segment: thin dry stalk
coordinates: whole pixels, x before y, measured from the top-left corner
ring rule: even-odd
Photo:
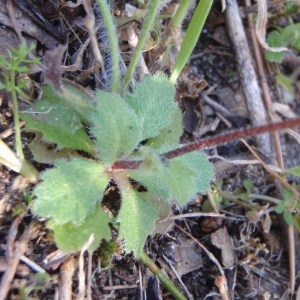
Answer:
[[[16,233],[17,233],[18,226],[22,218],[19,215],[15,220],[11,227],[7,242],[8,246],[7,252],[8,260],[8,265],[9,267],[3,275],[1,280],[0,287],[0,300],[8,299],[7,297],[10,287],[12,281],[15,275],[20,259],[20,257],[24,254],[27,249],[31,234],[32,228],[31,224],[25,231],[18,242],[15,242]]]
[[[263,48],[269,51],[276,52],[280,52],[288,50],[287,48],[283,47],[279,47],[277,48],[271,47],[267,44],[265,40],[266,34],[266,28],[268,19],[267,10],[267,1],[265,0],[257,0],[258,9],[257,14],[257,18],[255,26],[255,28],[257,39]]]
[[[181,285],[182,288],[185,294],[187,295],[188,299],[192,300],[193,298],[191,294],[189,292],[186,286],[177,272],[172,263],[164,254],[163,257],[163,258],[167,263],[169,267],[175,275],[177,279]]]
[[[274,118],[274,112],[273,110],[269,87],[267,83],[267,78],[264,65],[264,62],[262,58],[262,53],[258,43],[257,36],[254,30],[252,21],[253,19],[253,14],[249,14],[247,17],[248,23],[250,30],[251,39],[253,47],[253,50],[256,62],[256,66],[258,71],[261,86],[265,104],[270,117],[271,121],[275,121]],[[282,154],[281,146],[279,137],[279,133],[276,131],[272,133],[276,154],[276,159],[279,166],[282,170],[284,168],[284,164]],[[246,0],[246,5],[248,6],[252,5],[250,0]]]
[[[175,226],[188,236],[202,249],[203,249],[210,259],[215,263],[219,270],[224,281],[223,282],[223,286],[224,290],[222,290],[223,293],[225,290],[228,296],[228,287],[226,277],[223,269],[218,261],[212,253],[202,244],[189,233],[183,229],[179,226],[175,224]]]
[[[87,283],[87,299],[90,300],[92,299],[92,252],[90,251],[88,251],[88,266]]]
[[[71,257],[71,258],[64,262],[61,267],[60,270],[60,276],[59,295],[59,299],[62,300],[71,300],[72,298],[72,280],[76,267],[77,263],[73,257]]]
[[[226,8],[226,18],[229,34],[235,49],[238,67],[248,108],[249,115],[254,126],[260,125],[268,123],[268,120],[265,108],[262,100],[255,70],[252,61],[251,53],[249,47],[236,0],[228,0]],[[267,133],[256,138],[257,143],[260,150],[269,160],[272,156],[272,147],[269,135]]]
[[[77,296],[77,300],[83,300],[85,296],[86,290],[85,280],[84,261],[84,253],[88,250],[94,239],[94,234],[92,234],[82,248],[80,252],[79,259],[79,272],[78,277],[79,281],[78,288],[79,291]]]
[[[216,276],[215,280],[215,284],[218,288],[222,298],[222,300],[229,300],[229,296],[226,288],[226,278],[223,276]]]

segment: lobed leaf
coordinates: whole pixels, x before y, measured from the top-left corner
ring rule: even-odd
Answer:
[[[153,148],[158,149],[163,152],[170,150],[170,147],[173,147],[179,144],[180,137],[181,137],[183,133],[182,118],[182,114],[180,110],[178,109],[175,113],[175,114],[171,123],[167,127],[162,130],[158,136],[148,139],[147,144],[149,146]]]
[[[52,218],[55,224],[64,224],[71,222],[79,225],[90,215],[94,212],[96,205],[101,202],[104,191],[110,180],[104,172],[103,166],[95,161],[78,158],[74,158],[70,161],[64,160],[55,161],[55,167],[47,170],[41,174],[42,182],[34,188],[33,194],[36,198],[33,204],[32,209],[34,213],[46,218]]]
[[[86,93],[85,93],[71,85],[64,85],[62,88],[62,92],[58,92],[50,85],[45,85],[43,88],[43,99],[49,102],[67,107],[69,110],[73,111],[80,120],[82,122],[88,126],[90,122],[89,117],[90,112],[93,110],[93,105],[91,97]]]
[[[214,169],[212,164],[210,163],[206,154],[202,152],[191,152],[180,157],[178,157],[187,162],[192,170],[193,170],[196,189],[197,192],[204,194],[210,189],[211,185],[210,185],[212,180],[214,176]]]
[[[129,170],[127,171],[130,177],[137,181],[141,184],[151,193],[158,197],[162,198],[163,200],[168,202],[172,200],[172,196],[170,190],[165,184],[163,179],[165,171],[165,166],[158,155],[149,148],[143,146],[139,152],[144,156],[138,158],[143,160],[142,164],[140,165],[139,169],[135,170]]]
[[[281,33],[279,31],[273,30],[275,31],[270,32],[267,37],[267,43],[272,47],[279,47],[284,46],[284,42],[283,44]],[[277,52],[265,51],[265,56],[268,61],[273,62],[282,63],[282,62],[284,58],[284,53],[280,52]]]
[[[70,110],[65,106],[51,103],[45,100],[37,101],[30,110],[21,114],[21,118],[26,121],[26,130],[36,132],[42,132],[44,139],[48,142],[57,144],[57,149],[68,148],[85,151],[89,153],[93,153],[94,146],[81,123],[75,113]]]
[[[149,192],[153,193],[166,201],[173,201],[173,200],[182,206],[187,204],[198,192],[205,193],[210,189],[210,183],[214,174],[212,164],[208,161],[207,156],[203,153],[189,153],[165,162],[161,161],[158,157],[152,156],[148,156],[142,164],[139,170],[133,170],[128,172],[131,177],[145,186]]]
[[[94,234],[94,240],[90,246],[88,251],[93,252],[98,248],[100,244],[103,239],[108,240],[111,238],[111,232],[110,228],[109,223],[111,219],[103,210],[99,205],[93,213],[89,216],[80,224],[75,224],[70,222],[63,224],[57,224],[51,220],[48,222],[47,227],[54,231],[54,236],[56,244],[62,251],[68,252],[72,252],[79,251],[85,243],[89,238],[91,234]]]
[[[156,220],[158,219],[158,211],[156,206],[154,202],[149,193],[145,192],[140,193],[136,191],[131,188],[121,191],[122,197],[122,203],[117,220],[120,224],[119,234],[124,239],[126,251],[135,253],[134,254],[138,259],[142,250],[145,242],[148,236],[154,231],[155,227]]]
[[[99,157],[104,163],[111,164],[122,156],[131,154],[138,145],[141,140],[141,131],[142,129],[138,117],[135,113],[123,99],[117,94],[98,91],[96,97],[98,102],[95,110],[91,113],[90,117],[92,124],[91,132],[96,139],[96,143],[99,153],[98,152]]]
[[[288,45],[296,50],[300,50],[299,46],[300,40],[300,24],[298,23],[294,24],[291,24],[281,29],[281,36],[282,42],[284,45]]]
[[[171,84],[166,76],[162,73],[158,72],[153,76],[146,76],[142,82],[136,84],[135,89],[133,93],[126,93],[125,98],[126,102],[131,106],[138,116],[143,128],[142,140],[157,136],[158,136],[163,129],[169,126],[172,122],[175,114],[179,108],[177,106],[174,101],[175,90],[174,85]]]

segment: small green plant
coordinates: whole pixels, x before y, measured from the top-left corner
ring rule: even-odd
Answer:
[[[191,153],[192,150],[175,152],[179,145],[179,139],[183,132],[181,111],[174,101],[175,89],[174,84],[189,56],[201,31],[213,1],[201,1],[193,20],[201,18],[201,27],[194,22],[187,32],[187,36],[195,35],[192,44],[187,43],[179,53],[179,57],[170,80],[161,73],[145,77],[143,81],[135,85],[132,93],[127,91],[139,59],[157,15],[160,0],[149,1],[146,11],[144,25],[136,48],[123,80],[120,77],[120,60],[116,30],[108,2],[97,0],[108,35],[109,45],[111,49],[112,75],[111,92],[96,91],[95,99],[91,99],[70,86],[64,86],[59,94],[50,86],[43,86],[43,98],[35,103],[28,111],[22,112],[21,116],[26,122],[26,130],[37,133],[37,137],[31,144],[34,157],[43,157],[45,149],[38,147],[39,142],[51,144],[66,158],[54,161],[54,166],[41,174],[41,181],[33,190],[34,201],[30,205],[35,214],[48,219],[47,225],[54,233],[57,246],[64,251],[78,251],[93,233],[94,239],[88,250],[93,252],[103,240],[110,240],[111,235],[109,223],[114,223],[124,241],[125,249],[149,265],[148,257],[142,251],[146,237],[154,231],[156,221],[163,217],[174,202],[184,205],[200,192],[204,193],[209,189],[214,170],[204,153]],[[113,182],[117,186],[122,202],[117,218],[106,212],[101,203],[107,188]],[[17,104],[16,95],[22,91],[22,83],[16,86],[13,82],[12,86],[19,87],[21,91],[13,90],[16,126],[18,126],[19,113]],[[161,274],[162,281],[167,285],[178,299],[185,299],[168,280]],[[22,157],[20,132],[17,132],[17,144],[18,154]],[[188,8],[181,7],[181,18],[177,18],[176,27],[183,19],[183,12]],[[135,183],[139,183],[143,191],[137,190]],[[28,69],[19,69],[13,71],[21,73]],[[22,56],[23,62],[31,63],[25,60],[26,56]],[[200,10],[204,3],[206,10]]]
[[[161,72],[153,76],[148,76],[141,82],[136,85],[133,93],[127,92],[122,99],[119,94],[100,91],[96,92],[96,105],[89,104],[83,116],[79,116],[68,104],[66,99],[52,91],[52,97],[42,99],[34,104],[30,111],[22,114],[28,130],[40,131],[45,139],[61,148],[71,148],[84,151],[96,158],[73,157],[56,161],[53,168],[45,171],[41,176],[42,182],[36,186],[33,193],[36,198],[32,207],[33,212],[49,219],[48,226],[54,231],[56,243],[63,251],[78,251],[93,232],[95,238],[90,250],[95,250],[103,239],[109,240],[110,236],[109,222],[119,222],[119,232],[124,241],[127,252],[133,251],[136,257],[140,256],[145,240],[154,230],[156,221],[163,216],[166,207],[175,202],[183,206],[200,192],[205,193],[210,187],[210,182],[213,177],[213,168],[204,153],[189,153],[170,159],[164,159],[162,154],[179,146],[179,139],[182,134],[181,112],[174,100],[175,88]],[[116,219],[106,214],[101,206],[101,202],[107,187],[112,180],[117,185],[122,199],[122,205]],[[132,179],[144,187],[144,192],[137,191],[132,183]],[[83,129],[87,124],[90,128],[91,139]],[[80,123],[84,120],[89,120],[89,124]]]
[[[300,51],[300,24],[298,23],[296,24],[290,24],[286,27],[282,27],[276,26],[276,29],[272,31],[268,34],[267,39],[268,44],[272,47],[288,47],[288,48],[298,52]],[[265,55],[267,60],[272,62],[281,63],[283,62],[284,58],[284,53],[282,52],[276,52],[266,51]]]
[[[300,49],[300,23],[293,24],[293,23],[285,27],[276,26],[276,29],[272,31],[268,34],[267,39],[268,44],[272,47],[286,47],[295,53],[299,53]],[[293,74],[292,76],[288,76],[284,74],[276,67],[276,82],[281,86],[286,89],[291,96],[294,96],[293,85],[295,80]],[[280,64],[284,61],[285,53],[283,52],[276,52],[266,51],[265,56],[268,61]]]
[[[99,6],[105,17],[105,24],[109,33],[108,37],[114,62],[112,92],[96,91],[94,102],[88,97],[70,86],[64,86],[62,92],[58,93],[49,86],[44,87],[42,100],[36,102],[29,111],[23,113],[22,117],[26,122],[26,130],[41,134],[44,141],[55,144],[57,150],[68,149],[84,151],[90,158],[77,155],[70,158],[56,161],[53,168],[45,171],[41,176],[42,182],[35,187],[33,193],[36,198],[32,206],[33,212],[48,219],[48,227],[53,230],[58,247],[66,251],[78,251],[93,232],[96,237],[89,250],[94,251],[103,239],[110,239],[110,221],[119,224],[119,232],[124,241],[127,252],[133,251],[139,259],[146,238],[154,230],[156,221],[166,213],[166,208],[175,202],[182,206],[186,204],[199,192],[205,193],[209,189],[214,170],[204,153],[192,153],[180,152],[174,157],[164,157],[165,152],[173,150],[179,146],[179,139],[183,132],[181,111],[174,102],[175,90],[174,83],[183,66],[188,59],[188,55],[180,56],[180,66],[176,68],[176,74],[171,81],[161,73],[145,77],[143,81],[135,85],[133,93],[126,91],[154,20],[160,1],[153,1],[148,5],[144,26],[132,59],[124,78],[124,89],[118,88],[119,77],[117,43],[113,20],[107,1],[98,1]],[[107,187],[112,181],[117,185],[122,202],[117,218],[108,215],[100,205]],[[213,2],[209,0],[203,17],[203,23]],[[133,182],[138,182],[145,191],[141,192],[134,187]],[[88,126],[90,135],[85,131]],[[200,8],[204,5],[202,0]]]
[[[282,193],[282,200],[271,196],[253,193],[253,181],[250,179],[244,179],[242,182],[242,188],[238,188],[233,192],[225,191],[221,189],[222,181],[218,179],[216,181],[216,185],[212,192],[214,201],[216,201],[216,205],[220,206],[221,203],[225,204],[233,202],[250,210],[245,214],[254,221],[262,220],[264,227],[267,222],[270,226],[270,221],[269,212],[275,212],[279,214],[283,214],[284,219],[287,224],[290,225],[294,223],[297,224],[299,218],[298,214],[300,209],[300,202],[295,193],[297,187],[294,183],[292,186],[293,191],[287,188],[283,188]],[[299,166],[291,169],[286,170],[284,174],[288,175],[299,176]],[[255,202],[257,200],[265,201],[274,204],[276,205],[267,209]],[[206,207],[207,203],[205,203]]]
[[[25,41],[23,41],[18,48],[11,50],[7,50],[8,59],[1,55],[0,56],[0,66],[2,79],[0,82],[0,90],[5,90],[10,92],[13,106],[15,133],[16,154],[0,139],[0,162],[4,164],[25,177],[32,181],[36,181],[37,177],[37,172],[35,169],[24,157],[22,146],[20,125],[19,120],[19,111],[18,98],[19,96],[26,97],[26,96],[23,90],[26,85],[26,81],[21,78],[17,79],[17,75],[25,74],[28,72],[30,64],[35,64],[39,62],[39,60],[35,58],[28,58],[33,49],[33,45],[28,47]]]

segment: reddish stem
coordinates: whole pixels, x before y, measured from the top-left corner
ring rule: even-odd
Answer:
[[[185,154],[190,152],[197,151],[214,146],[219,145],[243,138],[245,138],[275,131],[278,131],[298,126],[300,126],[300,118],[295,118],[280,122],[268,124],[260,126],[241,129],[215,136],[204,139],[187,144],[175,149],[162,154],[161,155],[161,159],[171,159]],[[113,165],[113,169],[137,169],[142,162],[142,160],[128,161],[118,161]]]

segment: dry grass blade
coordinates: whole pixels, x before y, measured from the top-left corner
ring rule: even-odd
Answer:
[[[259,42],[262,47],[268,51],[277,52],[287,51],[288,49],[284,47],[277,47],[279,48],[270,47],[265,41],[266,33],[266,29],[268,17],[267,12],[267,1],[265,0],[259,0],[257,1],[258,7],[258,11],[256,25],[255,27],[256,31],[256,35]]]
[[[32,227],[29,225],[22,235],[18,242],[15,241],[15,237],[17,232],[18,226],[22,218],[19,215],[15,220],[11,227],[11,228],[7,243],[8,249],[7,248],[8,264],[9,268],[5,272],[2,277],[0,285],[0,300],[4,300],[7,299],[8,291],[9,293],[11,283],[14,277],[21,257],[27,249],[31,234]]]
[[[59,295],[59,299],[67,300],[71,300],[72,298],[72,285],[73,281],[72,278],[74,274],[76,267],[77,263],[73,257],[72,257],[63,263],[60,269],[60,276]]]

